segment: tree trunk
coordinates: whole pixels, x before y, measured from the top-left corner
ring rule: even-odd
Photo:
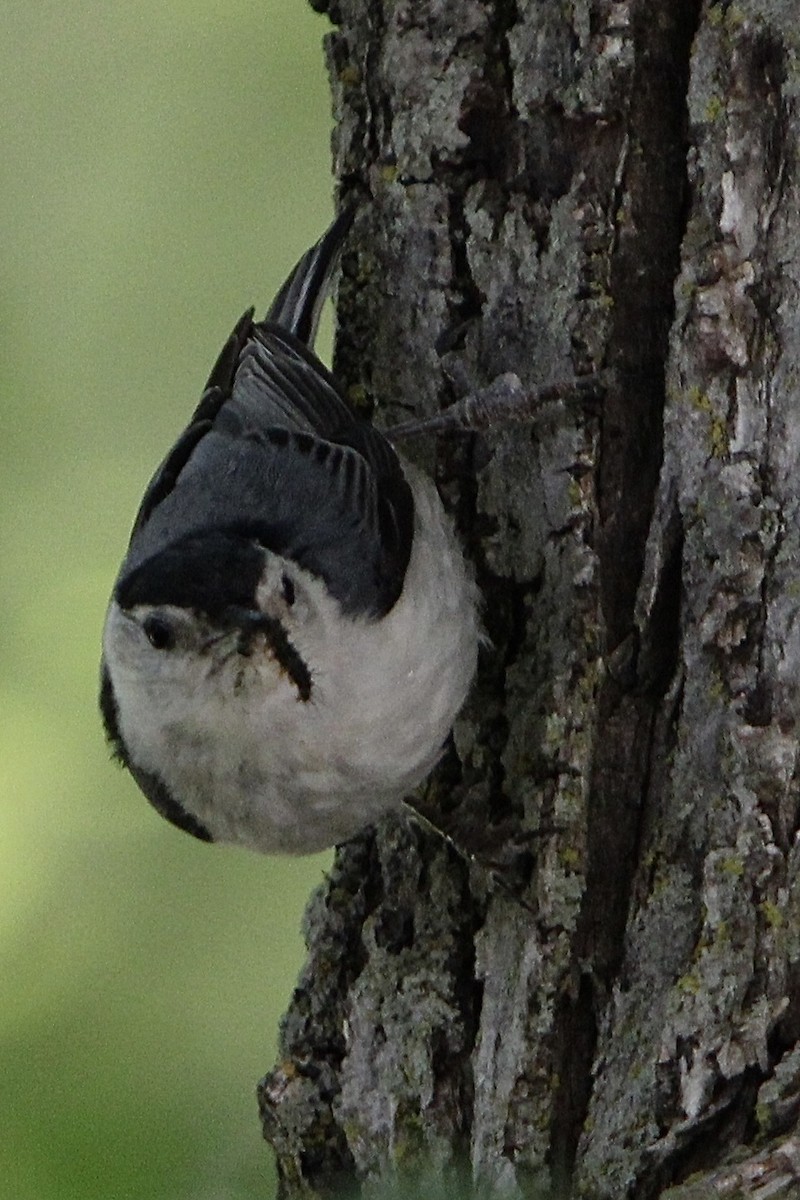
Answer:
[[[422,443],[417,456],[437,479],[482,586],[487,638],[478,679],[446,757],[418,804],[451,841],[404,813],[339,849],[330,879],[312,901],[307,920],[309,958],[282,1029],[282,1059],[259,1090],[265,1134],[277,1151],[284,1197],[333,1194],[354,1182],[411,1176],[424,1196],[438,1179],[447,1194],[567,1195],[595,1198],[800,1195],[800,1142],[792,1135],[800,1103],[800,909],[797,715],[800,674],[800,413],[794,391],[800,368],[800,201],[797,172],[800,10],[788,0],[572,0],[331,0],[328,51],[338,125],[334,157],[343,192],[364,202],[343,263],[337,368],[357,404],[375,400],[381,424],[429,413],[513,370],[528,388],[607,371],[601,403],[565,405],[546,419]]]

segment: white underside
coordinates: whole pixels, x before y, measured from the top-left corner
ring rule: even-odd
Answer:
[[[404,465],[415,499],[417,529],[402,595],[387,616],[377,621],[345,620],[319,580],[303,576],[308,601],[304,618],[301,603],[288,635],[313,673],[311,697],[306,703],[266,652],[244,660],[236,654],[212,670],[198,662],[185,663],[177,680],[171,669],[142,675],[141,658],[120,626],[127,620],[113,605],[107,623],[105,651],[117,701],[121,731],[132,762],[161,778],[175,800],[207,827],[215,841],[235,842],[268,852],[308,853],[342,842],[401,800],[432,768],[468,690],[475,669],[479,634],[475,588],[433,485],[413,468]]]

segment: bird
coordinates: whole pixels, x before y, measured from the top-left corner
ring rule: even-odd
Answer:
[[[388,438],[350,408],[339,383],[313,352],[319,312],[355,213],[351,206],[297,263],[261,322],[246,310],[225,343],[191,419],[146,488],[108,606],[102,637],[100,708],[109,746],[155,809],[172,824],[205,842],[232,843],[270,854],[309,854],[340,844],[402,804],[436,764],[473,680],[481,634],[477,586],[434,484],[420,469],[401,458]]]

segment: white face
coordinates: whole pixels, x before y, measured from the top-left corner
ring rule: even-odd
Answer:
[[[148,770],[162,769],[158,760],[164,749],[164,739],[181,741],[195,736],[203,705],[225,679],[227,688],[233,687],[236,671],[243,668],[245,660],[237,653],[237,636],[234,630],[222,632],[194,613],[172,606],[141,605],[125,612],[113,601],[107,617],[104,639],[104,657],[113,685],[121,733],[131,756]]]
[[[140,604],[126,611],[112,601],[107,617],[104,635],[104,654],[121,710],[125,707],[124,698],[118,694],[128,687],[153,693],[153,699],[172,707],[182,688],[193,690],[205,680],[216,680],[223,673],[228,687],[239,690],[246,676],[256,673],[262,677],[271,660],[279,674],[280,666],[267,638],[256,630],[244,631],[233,621],[229,624],[216,624],[202,613],[168,604],[156,605]],[[301,580],[290,574],[283,560],[269,556],[257,592],[254,616],[278,623],[291,635],[311,616],[306,590]]]
[[[291,669],[296,655],[292,656],[288,637],[308,615],[307,604],[301,601],[293,612],[298,589],[284,574],[277,589],[264,574],[254,612],[243,614],[242,623],[216,624],[203,614],[171,605],[138,605],[126,611],[113,601],[109,609],[104,636],[104,653],[124,726],[138,704],[157,704],[163,720],[179,720],[182,710],[188,717],[203,697],[221,691],[234,696],[253,681],[268,692],[282,675],[298,686]],[[270,628],[258,628],[261,618]],[[291,659],[287,671],[286,655]]]
[[[143,651],[148,645],[156,654],[145,653],[154,660],[167,658],[173,651],[178,655],[191,651],[198,654],[218,640],[209,625],[192,613],[171,605],[156,606],[141,605],[128,612],[117,608],[116,614],[109,614],[109,623],[112,629],[116,626],[121,636],[120,648],[127,644],[131,650]]]
[[[159,689],[170,681],[174,684],[193,678],[200,678],[210,670],[216,670],[236,647],[236,634],[232,631],[222,632],[198,615],[171,605],[156,606],[140,605],[129,611],[123,610],[113,601],[107,617],[104,638],[104,652],[115,686],[125,686],[125,682],[136,677],[144,684],[149,680],[154,688]]]
[[[223,725],[235,725],[237,703],[256,690],[263,700],[282,685],[298,686],[291,669],[300,656],[292,656],[289,638],[310,615],[304,587],[290,578],[283,562],[273,559],[266,564],[253,613],[243,613],[243,627],[234,618],[228,623],[216,624],[203,614],[170,604],[156,605],[141,604],[125,610],[112,600],[104,633],[104,655],[114,691],[122,736],[133,759],[149,769],[162,772],[165,741],[175,745],[207,736],[214,713],[213,730],[219,737],[219,707],[224,705]],[[260,617],[271,626],[266,630],[257,628]],[[248,617],[253,618],[256,625],[248,625]]]

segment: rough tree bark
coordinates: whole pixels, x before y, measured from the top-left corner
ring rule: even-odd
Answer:
[[[530,387],[606,369],[611,375],[600,407],[567,405],[556,418],[422,445],[479,575],[490,643],[451,749],[420,804],[453,843],[403,813],[343,848],[307,915],[308,961],[283,1026],[281,1060],[259,1089],[265,1133],[277,1152],[284,1196],[333,1195],[340,1186],[399,1175],[527,1197],[546,1189],[590,1198],[800,1195],[800,922],[798,748],[800,493],[800,200],[797,169],[800,12],[793,0],[571,0],[318,0],[337,27],[327,41],[337,120],[335,167],[344,193],[365,201],[343,264],[338,365],[356,403],[376,402],[379,422],[430,412],[512,370]]]

